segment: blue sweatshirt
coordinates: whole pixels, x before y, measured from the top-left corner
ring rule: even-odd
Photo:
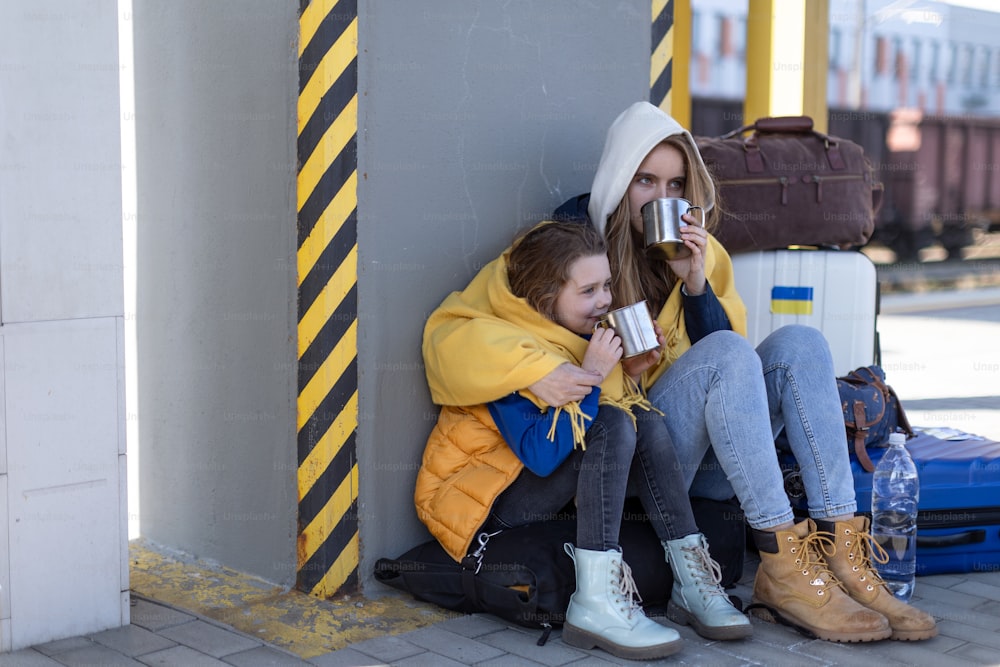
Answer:
[[[564,411],[559,413],[554,442],[548,438],[556,408],[548,407],[544,412],[532,402],[516,393],[512,394],[486,405],[502,436],[513,451],[529,470],[538,476],[545,477],[551,474],[567,459],[574,449],[574,441],[569,416]],[[581,410],[589,419],[588,426],[597,415],[600,387],[594,387],[590,394],[580,401]]]
[[[731,330],[731,323],[708,282],[706,282],[706,288],[703,294],[696,296],[690,296],[682,291],[683,299],[685,324],[689,340],[692,345],[711,333],[720,330]]]

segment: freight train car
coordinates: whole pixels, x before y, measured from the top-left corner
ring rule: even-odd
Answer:
[[[974,243],[978,233],[1000,231],[1000,119],[971,116],[926,116],[916,109],[902,109],[887,113],[858,110],[830,109],[828,121],[828,134],[851,140],[861,145],[876,169],[885,191],[873,238],[894,250],[899,261],[917,260],[921,249],[939,242],[950,258],[962,258],[962,249]],[[692,102],[692,130],[695,135],[716,136],[744,124],[741,101],[694,98]]]
[[[960,259],[962,249],[974,243],[977,231],[988,232],[1000,229],[1000,120],[973,116],[927,116],[916,109],[901,109],[883,114],[830,110],[829,133],[856,141],[870,154],[886,189],[883,208],[877,222],[877,238],[894,250],[900,259],[915,260],[919,250],[937,241],[947,251],[949,258]]]

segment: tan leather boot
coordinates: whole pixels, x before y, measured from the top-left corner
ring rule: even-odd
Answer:
[[[892,629],[891,639],[909,641],[928,639],[938,634],[935,620],[930,615],[895,598],[872,564],[873,548],[876,554],[885,552],[874,541],[869,531],[869,518],[858,516],[847,522],[816,521],[820,536],[832,543],[836,551],[831,555],[825,555],[826,564],[838,578],[851,597],[864,606],[880,613],[887,618]]]
[[[841,586],[837,578],[827,567],[820,549],[826,544],[816,533],[812,520],[804,520],[789,530],[773,533],[754,529],[753,534],[761,560],[754,583],[751,608],[762,620],[777,620],[805,630],[822,639],[837,642],[869,642],[888,638],[893,633],[888,621],[881,613],[866,608],[853,600]]]

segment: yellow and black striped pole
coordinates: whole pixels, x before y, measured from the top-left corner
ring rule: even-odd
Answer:
[[[355,438],[357,423],[357,157],[357,0],[300,0],[297,205],[298,351],[297,451],[298,455],[298,539],[297,588],[324,599],[358,584],[358,473]]]
[[[670,114],[684,127],[690,128],[690,106],[689,69],[691,45],[691,15],[690,0],[652,0],[651,48],[650,69],[650,102]]]

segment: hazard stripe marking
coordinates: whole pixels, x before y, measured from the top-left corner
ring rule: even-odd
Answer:
[[[315,226],[321,219],[331,202],[332,198],[328,193],[325,197],[321,192],[339,192],[340,186],[346,183],[356,172],[355,157],[356,137],[352,137],[345,145],[341,152],[330,164],[317,183],[312,193],[299,193],[306,196],[304,203],[300,202],[298,243],[300,248],[312,233]],[[356,205],[356,193],[352,192],[347,195],[350,201],[351,218],[355,215],[353,212]]]
[[[652,4],[652,12],[650,78],[650,102],[659,107],[669,110],[669,97],[672,85],[674,11],[673,0],[654,0]]]
[[[357,47],[358,21],[356,0],[303,0],[300,4],[299,85],[297,154],[299,167],[297,185],[298,378],[297,423],[298,499],[297,588],[322,598],[357,588],[359,553],[357,508],[358,484],[356,441],[358,406],[357,379]]]

